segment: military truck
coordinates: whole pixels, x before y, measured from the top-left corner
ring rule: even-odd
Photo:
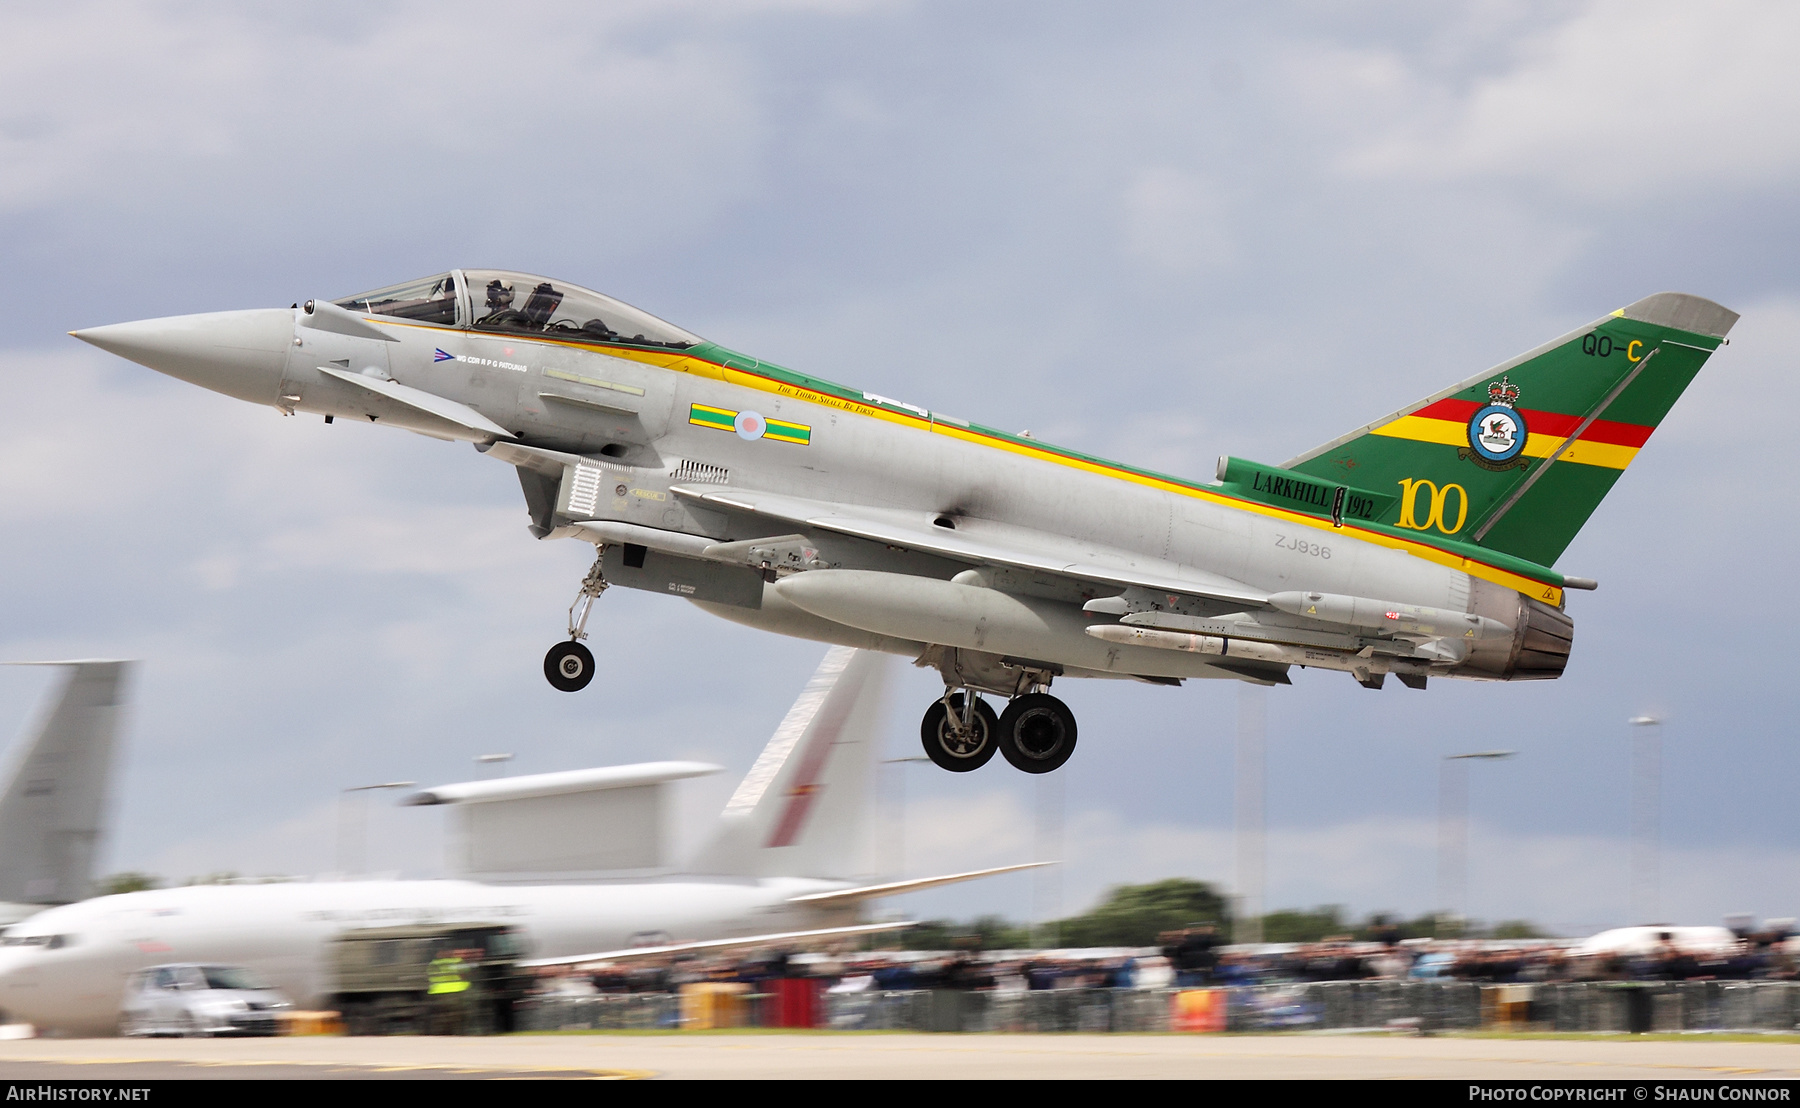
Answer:
[[[497,1034],[513,1030],[513,1004],[524,992],[529,979],[516,965],[525,948],[518,928],[491,922],[366,928],[347,931],[334,940],[329,953],[335,984],[333,999],[350,1035],[427,1034]]]

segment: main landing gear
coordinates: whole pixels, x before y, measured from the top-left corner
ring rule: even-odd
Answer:
[[[992,708],[978,696],[948,691],[927,709],[921,727],[922,740],[928,757],[938,766],[952,772],[969,772],[986,764],[996,751],[1000,724]]]
[[[936,765],[953,772],[970,772],[988,763],[997,749],[1012,766],[1025,772],[1037,774],[1052,772],[1067,762],[1076,745],[1077,727],[1073,713],[1057,698],[1044,692],[1029,692],[1014,697],[998,717],[975,690],[949,691],[926,710],[920,730],[926,754]]]
[[[609,586],[603,575],[602,564],[605,546],[598,546],[595,561],[583,580],[576,598],[569,610],[569,640],[555,644],[544,657],[544,672],[551,685],[560,691],[575,692],[584,689],[594,677],[595,663],[592,654],[580,641],[586,637],[585,627],[594,604]]]

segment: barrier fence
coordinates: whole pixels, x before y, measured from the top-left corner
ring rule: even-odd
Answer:
[[[1430,981],[1370,981],[1267,985],[1211,989],[906,990],[829,993],[820,981],[763,992],[741,984],[709,983],[670,993],[533,996],[520,1003],[518,1027],[537,1031],[713,1028],[782,1026],[858,1030],[999,1032],[1328,1031],[1391,1029],[1430,1032],[1480,1029],[1573,1032],[1800,1032],[1800,983],[1732,981],[1507,985]]]

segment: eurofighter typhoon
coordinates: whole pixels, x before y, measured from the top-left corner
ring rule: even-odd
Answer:
[[[932,761],[955,772],[980,768],[997,750],[1016,768],[1039,774],[1063,766],[1077,742],[1076,718],[1049,690],[1056,678],[1113,677],[1168,685],[1199,677],[1288,684],[1291,667],[1340,670],[1372,689],[1390,675],[1419,690],[1432,678],[1555,679],[1567,665],[1574,630],[1564,591],[1596,586],[1552,567],[1737,319],[1736,313],[1690,294],[1658,293],[1276,466],[1223,456],[1210,484],[1120,464],[775,366],[708,341],[617,300],[561,281],[509,271],[459,270],[338,300],[118,324],[73,332],[86,342],[185,381],[287,413],[370,421],[464,442],[517,470],[534,535],[592,542],[597,553],[544,670],[557,689],[581,690],[595,670],[584,640],[591,607],[610,584],[671,594],[736,622],[792,636],[908,656],[941,672],[946,692],[926,709],[921,736]]]

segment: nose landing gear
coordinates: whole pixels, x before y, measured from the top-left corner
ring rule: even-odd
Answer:
[[[595,664],[592,654],[579,640],[587,638],[585,628],[594,604],[609,586],[603,575],[602,567],[605,545],[597,545],[595,561],[582,582],[577,596],[569,610],[569,640],[555,644],[544,657],[544,672],[551,685],[560,691],[575,692],[584,689],[594,677]]]
[[[591,682],[595,664],[591,652],[578,641],[558,642],[547,652],[544,662],[544,672],[551,685],[560,691],[575,692],[584,688]]]

